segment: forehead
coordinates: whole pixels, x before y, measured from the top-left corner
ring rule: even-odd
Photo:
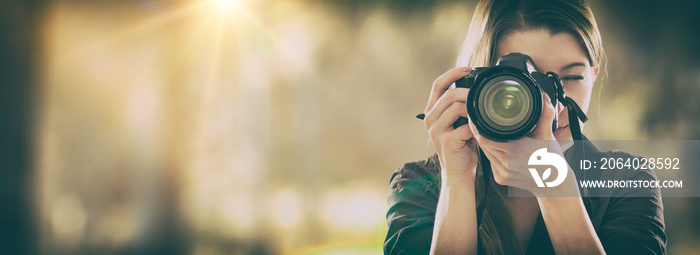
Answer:
[[[510,33],[498,40],[496,47],[496,56],[499,57],[512,52],[520,52],[530,56],[541,71],[559,71],[563,67],[573,63],[584,63],[586,67],[590,66],[587,55],[584,49],[575,37],[570,34],[565,32],[552,34],[545,30],[518,31]]]

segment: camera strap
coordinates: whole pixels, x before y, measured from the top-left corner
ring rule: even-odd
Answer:
[[[572,134],[572,138],[579,141],[582,140],[582,136],[581,129],[579,123],[579,119],[585,123],[588,119],[585,114],[575,101],[571,98],[564,95],[559,97],[564,99],[560,99],[562,103],[568,110],[569,121],[570,129]]]
[[[570,128],[574,142],[582,140],[582,136],[581,129],[579,123],[579,119],[585,123],[588,119],[584,112],[574,100],[566,95],[564,91],[563,86],[559,77],[556,73],[552,72],[547,72],[546,75],[555,81],[555,85],[557,93],[557,100],[562,103],[563,106],[567,108],[568,111],[569,123]]]
[[[580,147],[573,149],[578,149],[579,153],[584,153],[582,142],[583,138],[579,123],[579,119],[584,123],[588,120],[587,116],[575,101],[564,93],[563,87],[557,74],[553,72],[548,72],[547,76],[553,79],[556,83],[558,100],[567,108],[569,120],[569,125],[575,147]],[[593,207],[589,190],[585,186],[582,190],[582,200],[587,210]],[[583,180],[587,180],[586,175],[587,171],[582,171],[582,176]]]

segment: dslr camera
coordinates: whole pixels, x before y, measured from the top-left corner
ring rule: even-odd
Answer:
[[[469,75],[458,80],[449,89],[460,87],[470,89],[466,100],[467,110],[471,120],[480,134],[487,139],[499,142],[506,142],[510,140],[518,140],[533,131],[537,124],[543,111],[542,92],[547,93],[555,110],[554,120],[551,127],[553,132],[557,128],[559,105],[557,100],[560,95],[564,95],[563,87],[558,76],[554,72],[543,73],[536,71],[536,66],[530,57],[521,53],[510,53],[500,58],[495,66],[474,68]],[[453,124],[455,128],[468,123],[468,119],[461,117]]]

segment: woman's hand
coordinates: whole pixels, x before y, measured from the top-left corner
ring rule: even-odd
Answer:
[[[536,148],[524,148],[526,147],[538,146],[542,143],[517,143],[517,148],[511,147],[511,153],[509,153],[509,143],[502,143],[489,140],[480,136],[471,121],[469,125],[482,150],[490,161],[494,179],[499,185],[509,186],[523,189],[535,193],[532,178],[533,178],[526,165],[510,166],[513,169],[519,170],[508,171],[509,163],[509,155],[513,161],[512,163],[527,163],[532,151],[536,151]],[[534,130],[521,140],[537,140],[552,141],[547,144],[547,152],[560,154],[563,158],[563,153],[553,134],[551,128],[555,112],[554,108],[547,93],[542,93],[543,108],[543,112]]]
[[[478,156],[473,149],[473,135],[468,125],[463,125],[455,129],[452,124],[460,117],[468,117],[465,101],[469,90],[465,88],[447,89],[451,84],[470,73],[471,68],[455,68],[446,72],[434,81],[428,104],[426,108],[425,126],[436,149],[440,162],[442,180],[441,184],[440,195],[436,209],[434,226],[430,254],[477,254],[477,232],[475,192],[474,183]]]
[[[448,89],[449,86],[457,80],[468,75],[472,68],[455,68],[446,72],[436,79],[433,84],[428,103],[425,110],[426,116],[424,120],[424,124],[435,147],[440,161],[443,178],[462,177],[469,177],[473,184],[477,162],[477,155],[473,149],[473,135],[468,125],[464,125],[455,129],[452,124],[460,117],[468,117],[466,106],[466,99],[469,89],[463,88]]]

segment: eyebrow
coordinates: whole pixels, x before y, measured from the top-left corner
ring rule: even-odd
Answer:
[[[572,63],[567,65],[562,68],[561,67],[561,71],[575,67],[581,66],[586,67],[587,65],[586,63],[582,62],[574,62],[576,63]]]

